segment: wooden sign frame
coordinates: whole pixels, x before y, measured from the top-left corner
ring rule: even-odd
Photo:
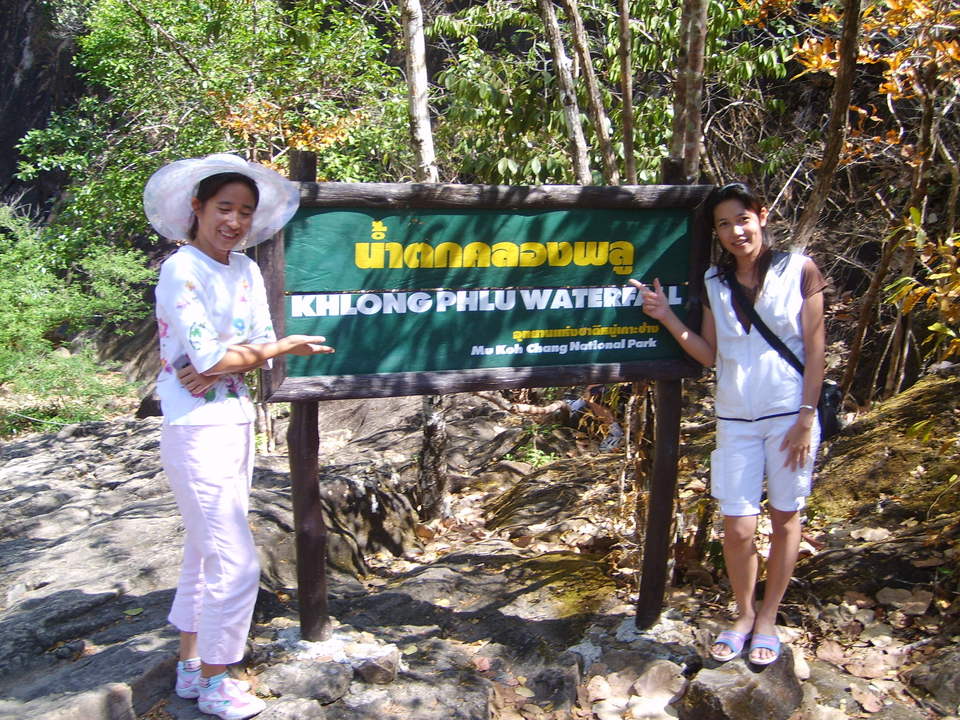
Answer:
[[[300,182],[302,208],[498,210],[511,211],[588,209],[596,210],[681,209],[689,211],[692,237],[699,238],[696,209],[712,186],[657,185],[635,186],[496,186],[483,185],[328,183]],[[285,358],[275,358],[272,369],[263,371],[263,398],[268,402],[277,402],[452,393],[477,390],[625,382],[643,379],[666,380],[699,376],[700,365],[685,357],[668,360],[527,367],[503,367],[478,369],[339,376],[287,377]],[[257,248],[257,258],[265,279],[276,335],[285,334],[284,242],[281,234]],[[708,248],[692,242],[689,263],[687,324],[699,328],[701,307],[702,279],[708,257]]]
[[[307,640],[325,640],[331,632],[326,581],[326,530],[322,516],[318,473],[319,431],[318,422],[319,400],[447,393],[472,390],[623,382],[645,379],[655,380],[657,412],[655,447],[635,625],[642,629],[650,627],[660,615],[664,596],[679,452],[682,378],[698,376],[703,368],[690,358],[570,366],[506,367],[461,371],[441,371],[349,376],[355,380],[344,384],[336,378],[287,378],[283,356],[275,358],[272,369],[262,371],[261,397],[269,402],[291,401],[291,415],[288,438],[297,560],[298,598],[302,637]],[[709,257],[709,235],[698,226],[701,220],[695,210],[713,186],[667,185],[643,186],[548,186],[528,187],[430,184],[365,184],[300,182],[301,207],[338,208],[495,209],[500,210],[681,208],[690,211],[690,253],[686,324],[699,331],[702,316],[703,276]],[[284,239],[281,234],[254,249],[264,277],[276,335],[284,335],[286,304],[284,300]],[[315,177],[312,155],[296,152],[297,168],[290,171],[297,178]]]

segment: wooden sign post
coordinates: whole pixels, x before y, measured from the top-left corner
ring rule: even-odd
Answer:
[[[320,516],[317,477],[317,400],[435,394],[477,390],[656,380],[658,418],[652,489],[637,622],[662,606],[678,453],[681,378],[699,375],[701,367],[685,355],[667,331],[640,311],[641,300],[627,279],[660,280],[677,314],[697,329],[707,249],[694,243],[695,208],[711,188],[704,186],[521,187],[464,185],[301,183],[301,209],[285,231],[283,242],[274,241],[259,253],[277,333],[324,335],[337,351],[334,355],[280,358],[263,375],[264,395],[268,402],[291,401],[294,406],[289,434],[303,637],[311,640],[326,634],[325,535]],[[668,513],[660,512],[664,495],[669,499]]]

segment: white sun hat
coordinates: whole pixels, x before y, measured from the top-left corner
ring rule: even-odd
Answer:
[[[299,206],[299,190],[297,185],[269,168],[229,153],[217,153],[202,158],[184,159],[169,164],[156,171],[146,183],[143,196],[145,215],[158,234],[172,240],[187,240],[194,215],[190,200],[196,195],[198,183],[205,178],[219,173],[238,173],[249,177],[255,181],[259,192],[259,199],[249,234],[241,243],[246,247],[251,247],[269,238],[277,232],[292,218]]]

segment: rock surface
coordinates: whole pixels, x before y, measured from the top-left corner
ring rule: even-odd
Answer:
[[[330,598],[334,635],[324,643],[303,643],[298,637],[292,522],[286,458],[280,455],[258,457],[249,517],[261,552],[262,584],[246,659],[237,669],[269,703],[263,718],[459,720],[695,718],[834,720],[887,698],[870,713],[881,720],[921,720],[924,715],[897,698],[900,686],[888,675],[868,683],[843,671],[851,658],[834,650],[829,664],[795,641],[782,660],[759,673],[739,660],[720,666],[704,660],[710,640],[726,621],[703,616],[703,603],[684,589],[673,589],[659,623],[644,633],[634,627],[629,580],[616,582],[616,560],[629,554],[613,547],[606,515],[617,503],[614,456],[562,458],[563,447],[555,447],[558,460],[540,471],[504,456],[523,442],[524,430],[502,412],[466,395],[449,417],[452,472],[459,490],[450,518],[423,524],[415,518],[404,491],[414,479],[420,439],[418,398],[323,404],[320,475],[330,536]],[[165,621],[179,565],[181,522],[159,467],[157,419],[83,424],[7,442],[0,450],[0,647],[0,718],[164,720],[202,720],[195,703],[171,693],[177,636]],[[859,622],[866,646],[888,641],[891,625],[877,622],[874,610],[840,598],[809,615],[826,630]],[[945,703],[952,700],[949,647],[915,681]],[[889,592],[891,617],[901,600]],[[788,628],[787,641],[801,638],[796,628]],[[874,650],[891,660],[895,648]],[[904,603],[923,599],[913,591]]]
[[[802,701],[802,690],[793,669],[793,656],[789,647],[784,647],[780,658],[760,671],[739,657],[714,668],[701,670],[692,680],[678,707],[680,720],[739,720],[746,717],[762,717],[771,720],[787,720]]]

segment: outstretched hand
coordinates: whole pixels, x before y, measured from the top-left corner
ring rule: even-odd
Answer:
[[[629,283],[638,290],[643,300],[642,308],[644,313],[655,320],[662,321],[671,311],[669,306],[669,302],[663,290],[658,278],[654,278],[652,289],[635,279],[630,279]]]
[[[327,354],[336,352],[334,348],[323,344],[326,341],[324,336],[291,335],[284,338],[284,342],[289,343],[290,347],[285,353],[301,356],[308,356],[318,354]]]

